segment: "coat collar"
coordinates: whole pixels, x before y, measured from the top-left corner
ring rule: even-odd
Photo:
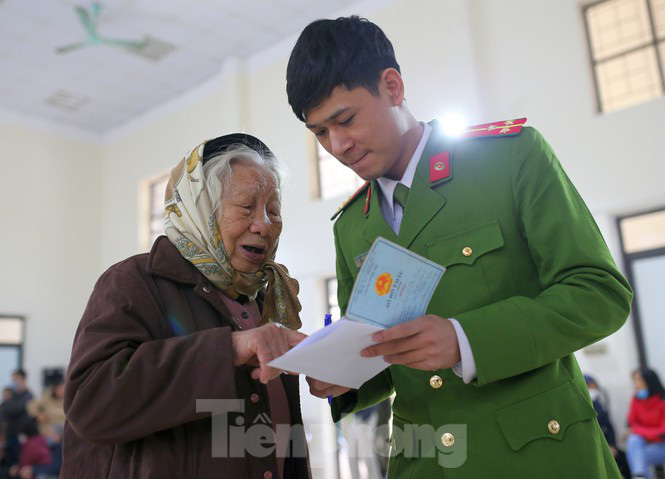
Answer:
[[[178,283],[185,284],[196,285],[199,281],[198,276],[200,274],[193,265],[182,256],[177,249],[166,236],[159,236],[153,245],[148,257],[147,265],[146,269],[149,274],[165,278]]]
[[[437,187],[452,179],[452,170],[443,178],[431,178],[430,170],[432,166],[430,159],[447,152],[450,158],[446,167],[453,170],[452,155],[455,144],[454,140],[442,134],[439,123],[435,120],[429,123],[432,127],[432,132],[419,161],[405,208],[408,213],[403,217],[398,237],[383,218],[378,198],[379,187],[376,181],[371,182],[372,191],[364,231],[365,238],[371,243],[378,235],[408,248],[422,230],[445,205],[446,199],[443,195],[443,189]]]
[[[232,315],[218,294],[209,294],[216,289],[191,263],[184,258],[166,236],[158,236],[148,256],[146,271],[151,275],[169,280],[179,284],[191,286],[194,292],[209,303],[220,313],[223,318],[232,318]],[[263,290],[257,294],[256,301],[262,312],[265,295]],[[235,322],[231,321],[232,327],[237,328]]]

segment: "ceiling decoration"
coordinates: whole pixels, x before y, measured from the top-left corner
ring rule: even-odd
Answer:
[[[92,2],[88,0],[0,0],[0,31],[3,41],[0,45],[0,112],[16,113],[22,117],[45,120],[52,124],[67,125],[95,134],[102,134],[127,123],[149,110],[219,75],[225,60],[232,58],[244,59],[298,33],[310,22],[319,18],[334,17],[358,4],[357,0],[159,0],[105,0]],[[386,0],[373,0],[377,5]]]
[[[86,34],[86,40],[84,41],[56,48],[56,52],[62,54],[87,46],[104,45],[117,46],[129,49],[137,49],[141,48],[145,45],[145,41],[141,40],[134,41],[130,40],[104,38],[99,34],[97,25],[101,9],[101,4],[97,2],[93,2],[89,11],[84,7],[76,5],[75,10]]]

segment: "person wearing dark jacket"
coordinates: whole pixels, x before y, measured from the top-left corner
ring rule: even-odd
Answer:
[[[19,461],[19,457],[20,445],[18,439],[18,433],[19,427],[24,418],[28,416],[26,409],[27,403],[33,398],[33,394],[28,388],[26,383],[27,375],[21,368],[12,373],[12,392],[8,399],[3,402],[0,408],[3,418],[6,423],[5,463],[9,466],[16,465]]]
[[[617,446],[615,430],[608,411],[609,406],[607,397],[602,389],[594,378],[588,375],[583,375],[586,382],[593,405],[598,415],[597,420],[619,468],[622,478],[630,479],[631,475],[625,452]]]
[[[298,378],[269,367],[267,363],[301,341],[297,281],[274,259],[281,228],[281,196],[282,166],[263,142],[247,134],[230,134],[200,144],[172,170],[165,197],[166,235],[157,238],[149,254],[136,255],[111,267],[98,279],[76,334],[65,386],[65,423],[62,478],[182,479],[243,478],[306,478],[310,477],[298,392]]]

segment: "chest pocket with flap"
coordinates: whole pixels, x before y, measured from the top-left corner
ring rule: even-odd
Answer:
[[[501,248],[504,244],[504,240],[498,220],[493,220],[453,234],[439,238],[434,241],[427,243],[428,255],[430,258],[446,267],[457,265],[473,265],[478,258],[487,253],[496,249]]]

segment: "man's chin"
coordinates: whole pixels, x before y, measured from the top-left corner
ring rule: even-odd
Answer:
[[[363,180],[366,181],[371,181],[376,179],[382,176],[380,172],[370,171],[365,170],[367,169],[361,169],[357,170],[353,168],[351,168],[354,173]]]

